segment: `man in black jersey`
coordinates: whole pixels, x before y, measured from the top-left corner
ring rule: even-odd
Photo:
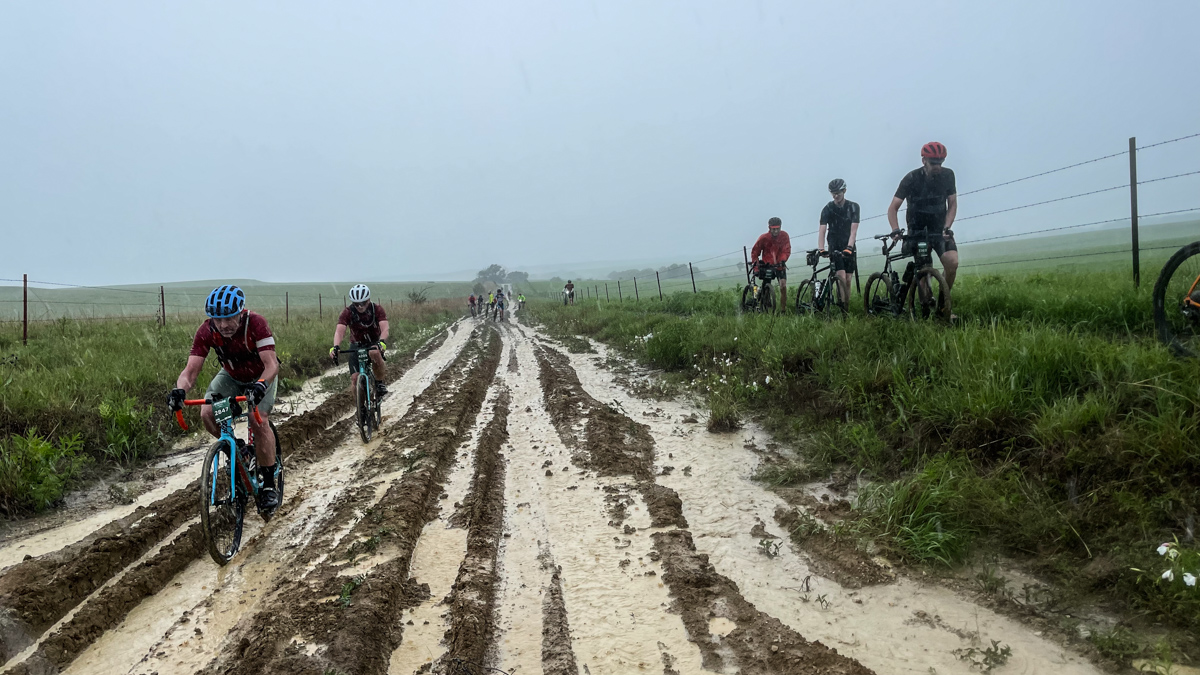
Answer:
[[[818,239],[818,249],[822,251],[829,250],[831,263],[840,281],[840,298],[844,306],[848,306],[850,291],[850,275],[856,270],[856,237],[860,219],[860,209],[858,204],[845,199],[846,185],[845,181],[839,178],[830,182],[828,188],[833,198],[823,209],[820,216]]]
[[[942,166],[947,154],[946,146],[938,142],[931,142],[923,146],[921,153],[923,166],[909,173],[903,178],[887,211],[888,220],[894,235],[898,235],[898,211],[902,203],[907,199],[906,221],[909,233],[927,232],[943,236],[931,239],[930,244],[942,262],[947,286],[952,288],[959,263],[958,251],[951,228],[957,212],[957,196],[954,172]],[[915,246],[916,241],[907,241],[902,251],[909,254]]]

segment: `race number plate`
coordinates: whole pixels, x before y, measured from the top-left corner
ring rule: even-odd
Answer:
[[[366,364],[370,360],[369,353],[368,349],[362,349],[358,351],[358,359],[361,364]]]
[[[233,415],[232,410],[232,399],[221,399],[213,403],[213,413],[217,424],[221,424],[232,419]]]

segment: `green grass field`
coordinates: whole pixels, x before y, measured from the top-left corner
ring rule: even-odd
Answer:
[[[170,319],[165,329],[152,320],[137,319],[84,322],[67,319],[31,325],[29,346],[21,346],[20,325],[0,325],[0,510],[11,514],[44,507],[60,497],[70,480],[48,480],[63,473],[68,478],[79,470],[76,459],[87,457],[102,463],[129,462],[159,449],[167,439],[179,433],[166,409],[165,398],[183,367],[201,316]],[[277,309],[263,312],[272,326],[282,367],[281,394],[325,370],[336,321],[330,313],[318,318],[315,312],[295,312],[288,323]],[[397,353],[409,352],[429,337],[431,326],[458,317],[457,308],[450,301],[432,301],[418,307],[406,302],[390,314],[391,348]],[[201,395],[219,366],[211,355],[191,394]],[[30,484],[50,483],[48,497],[30,489]],[[66,443],[70,453],[58,452]]]
[[[1107,588],[1129,607],[1177,627],[1200,624],[1200,594],[1147,578],[1132,568],[1156,569],[1158,543],[1191,536],[1200,500],[1200,366],[1175,358],[1153,339],[1149,281],[1136,291],[1123,270],[1090,269],[967,276],[953,291],[962,321],[954,325],[867,318],[858,307],[847,319],[739,314],[734,289],[674,295],[662,302],[584,303],[572,308],[549,302],[533,303],[530,314],[557,335],[587,335],[614,345],[706,397],[714,429],[752,417],[801,449],[803,461],[775,467],[765,477],[778,484],[798,484],[826,476],[836,467],[848,467],[874,483],[859,507],[859,527],[893,554],[910,560],[954,565],[983,550],[1015,555],[1081,593]]]

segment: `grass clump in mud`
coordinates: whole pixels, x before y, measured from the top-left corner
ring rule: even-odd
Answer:
[[[90,458],[81,454],[82,443],[77,436],[60,437],[53,442],[38,435],[36,429],[31,429],[24,435],[0,439],[0,511],[7,515],[30,511],[40,511],[60,501]]]
[[[826,467],[845,467],[871,485],[862,495],[855,515],[862,536],[874,536],[893,557],[940,566],[957,565],[984,546],[1012,556],[1079,593],[1100,593],[1169,626],[1200,625],[1200,594],[1182,597],[1132,571],[1153,566],[1157,544],[1194,531],[1200,496],[1200,368],[1172,356],[1153,339],[1149,293],[1119,288],[1111,273],[1072,272],[1046,283],[1036,274],[989,281],[965,276],[955,288],[955,306],[962,319],[957,325],[866,319],[857,304],[847,320],[739,314],[734,291],[674,295],[662,301],[565,307],[532,301],[526,310],[549,329],[592,337],[685,381],[707,400],[715,429],[726,428],[754,415],[778,438],[804,447],[803,463],[763,468],[759,475],[780,486],[808,482]]]

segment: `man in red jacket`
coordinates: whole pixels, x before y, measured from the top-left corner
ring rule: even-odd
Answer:
[[[790,258],[791,248],[789,235],[783,231],[781,219],[777,217],[771,217],[768,223],[768,232],[760,236],[754,245],[751,254],[751,260],[754,264],[757,275],[760,265],[771,265],[776,267],[780,294],[780,311],[786,312],[786,262]]]

